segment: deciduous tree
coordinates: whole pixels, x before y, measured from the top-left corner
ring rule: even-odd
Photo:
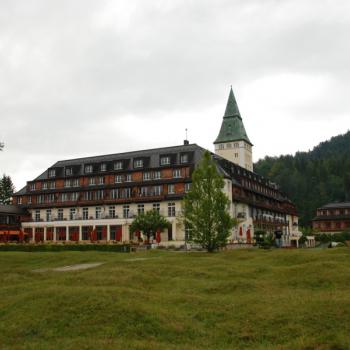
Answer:
[[[147,237],[149,242],[151,236],[155,237],[156,231],[162,231],[169,226],[169,222],[156,210],[152,210],[144,213],[137,215],[130,226],[130,232],[142,231]]]

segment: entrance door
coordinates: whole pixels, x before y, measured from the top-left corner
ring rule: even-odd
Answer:
[[[169,225],[168,228],[168,241],[172,241],[173,239],[172,225]]]

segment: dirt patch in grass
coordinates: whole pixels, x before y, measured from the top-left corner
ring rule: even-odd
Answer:
[[[32,270],[34,272],[42,272],[55,271],[60,272],[73,271],[84,270],[94,268],[104,264],[103,262],[99,262],[97,263],[88,263],[71,265],[55,268],[47,268]]]

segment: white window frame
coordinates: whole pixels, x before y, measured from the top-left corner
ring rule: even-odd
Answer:
[[[135,160],[134,161],[134,168],[142,168],[143,166],[143,160],[141,159],[137,159]]]
[[[169,165],[171,164],[171,160],[170,156],[161,156],[160,161],[160,165]]]
[[[123,168],[123,163],[122,161],[119,161],[115,162],[113,166],[114,170],[122,170]]]

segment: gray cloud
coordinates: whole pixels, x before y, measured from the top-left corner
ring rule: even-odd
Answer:
[[[219,128],[226,101],[229,85],[233,84],[250,137],[256,144],[255,158],[265,155],[307,149],[324,138],[347,128],[349,65],[350,42],[346,39],[350,28],[350,3],[344,0],[332,1],[271,0],[171,1],[83,1],[3,0],[0,5],[0,138],[6,142],[6,151],[0,155],[0,170],[14,176],[18,188],[60,158],[69,158],[87,155],[174,144],[181,142],[184,128],[190,128],[191,140],[209,148]],[[297,144],[283,137],[284,121],[279,122],[278,117],[287,121],[291,134],[296,135],[302,127],[313,129],[313,137],[300,135]],[[325,121],[333,124],[325,128]],[[281,145],[277,150],[274,141]]]

